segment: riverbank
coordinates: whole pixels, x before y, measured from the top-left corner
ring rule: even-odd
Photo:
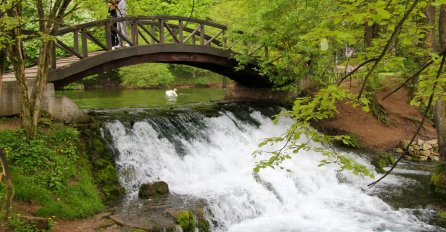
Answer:
[[[417,120],[421,119],[421,113],[416,107],[412,107],[407,103],[409,99],[408,94],[408,90],[404,90],[388,100],[382,103],[389,113],[388,115],[392,122],[389,128],[383,125],[371,115],[358,108],[352,108],[346,105],[339,104],[340,113],[334,119],[324,122],[323,125],[328,131],[344,132],[348,132],[356,134],[360,140],[361,147],[377,151],[392,149],[394,145],[398,144],[398,141],[411,136],[411,132],[416,126]],[[110,218],[110,213],[105,212],[86,219],[65,221],[56,219],[57,223],[53,227],[53,231],[111,231],[120,231],[122,228],[119,223]],[[19,126],[19,119],[10,119],[0,120],[0,130],[9,129],[17,129]],[[435,129],[430,124],[431,128],[427,127],[423,135],[430,139]],[[383,95],[392,88],[384,89],[378,95]],[[25,206],[25,208],[35,208],[36,205]],[[371,136],[369,142],[367,136]]]
[[[403,88],[383,101],[382,98],[392,91],[399,83],[394,80],[386,82],[384,87],[378,91],[377,97],[379,102],[383,107],[385,114],[389,121],[389,125],[385,125],[369,112],[365,112],[359,107],[353,107],[349,104],[337,103],[338,111],[334,118],[324,121],[316,126],[329,133],[351,133],[357,137],[360,147],[366,149],[377,152],[389,151],[397,147],[401,140],[410,140],[414,134],[423,116],[421,110],[417,107],[410,105],[410,100],[409,89]],[[436,131],[433,123],[428,118],[422,127],[420,134],[417,138],[425,140],[430,140],[436,138]],[[359,89],[358,83],[353,82],[351,86],[346,82],[345,87],[350,89],[353,93],[357,93]]]

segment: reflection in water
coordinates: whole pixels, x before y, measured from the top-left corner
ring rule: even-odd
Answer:
[[[178,95],[176,99],[167,99],[165,93],[165,89],[150,89],[128,90],[113,89],[109,90],[104,89],[100,90],[82,90],[84,91],[69,90],[57,91],[56,94],[69,97],[71,99],[82,109],[100,109],[123,108],[142,108],[158,106],[164,106],[179,105],[191,103],[206,102],[224,99],[225,90],[220,88],[193,88],[191,89],[182,89],[178,91]]]

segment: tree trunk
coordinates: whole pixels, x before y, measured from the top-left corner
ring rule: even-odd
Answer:
[[[442,92],[439,96],[436,104],[434,108],[435,119],[438,141],[440,155],[442,160],[446,160],[446,101],[440,98],[446,93]],[[446,47],[446,5],[442,4],[440,8],[439,29],[439,42],[442,52]],[[444,85],[443,88],[439,88],[445,90]]]
[[[434,37],[435,39],[435,7],[431,5],[430,5],[425,8],[424,12],[426,16],[425,21],[425,25],[429,27],[426,31],[425,34],[425,48],[427,48],[427,51],[435,51],[436,49],[435,42]],[[429,52],[426,52],[425,59],[430,59],[430,57]]]
[[[11,177],[9,166],[8,167],[6,156],[3,150],[4,149],[0,149],[0,163],[2,170],[2,176],[1,181],[3,181],[4,182],[6,186],[4,198],[2,200],[1,205],[0,212],[5,212],[4,217],[4,219],[7,219],[10,213],[12,205],[12,201],[14,196],[14,189]]]
[[[8,54],[10,58],[16,78],[16,81],[19,93],[20,109],[20,114],[21,118],[22,126],[28,139],[35,133],[35,128],[32,127],[32,120],[30,107],[28,85],[27,80],[25,76],[25,60],[22,37],[22,33],[20,27],[15,27],[10,31],[11,35],[11,38],[14,38],[13,42],[8,46]],[[11,9],[8,13],[10,17],[17,18],[21,17],[22,12],[22,8],[20,4],[15,7]]]
[[[0,97],[2,93],[3,76],[5,65],[5,60],[6,56],[5,49],[0,49]]]
[[[49,72],[50,52],[52,47],[53,41],[42,41],[41,46],[39,51],[38,68],[34,90],[33,89],[31,100],[32,126],[33,128],[37,128],[38,121],[40,114],[42,97],[44,93],[46,85],[48,73]]]
[[[446,160],[446,102],[441,100],[442,99],[438,99],[434,107],[435,123],[437,132],[438,142],[438,148],[441,160],[444,161]]]
[[[373,23],[370,27],[367,22],[364,25],[364,41],[366,48],[371,46],[371,43],[373,39],[378,37],[379,33],[379,25],[375,23]]]

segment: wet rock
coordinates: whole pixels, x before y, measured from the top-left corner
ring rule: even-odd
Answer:
[[[139,198],[146,199],[153,197],[161,197],[169,194],[169,188],[167,183],[163,181],[159,181],[157,182],[150,183],[144,184],[142,184],[139,189],[139,193],[138,194]]]

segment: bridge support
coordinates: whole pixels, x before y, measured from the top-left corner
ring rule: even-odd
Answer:
[[[246,87],[242,85],[235,82],[234,84],[228,86],[226,91],[225,100],[236,101],[250,102],[263,103],[270,103],[286,105],[292,102],[294,98],[291,93],[283,91],[277,91],[270,88],[260,88]]]
[[[55,120],[67,123],[77,122],[80,123],[89,121],[91,119],[88,115],[78,108],[78,106],[67,97],[59,96],[55,95],[54,87],[52,83],[48,83],[45,90],[44,98],[42,101],[43,106],[42,110],[48,113],[51,118]],[[19,98],[16,80],[9,80],[7,81],[3,81],[2,91],[0,97],[0,116],[10,116],[19,115],[20,111]],[[34,80],[29,80],[27,85],[31,88],[35,87],[34,86]]]

